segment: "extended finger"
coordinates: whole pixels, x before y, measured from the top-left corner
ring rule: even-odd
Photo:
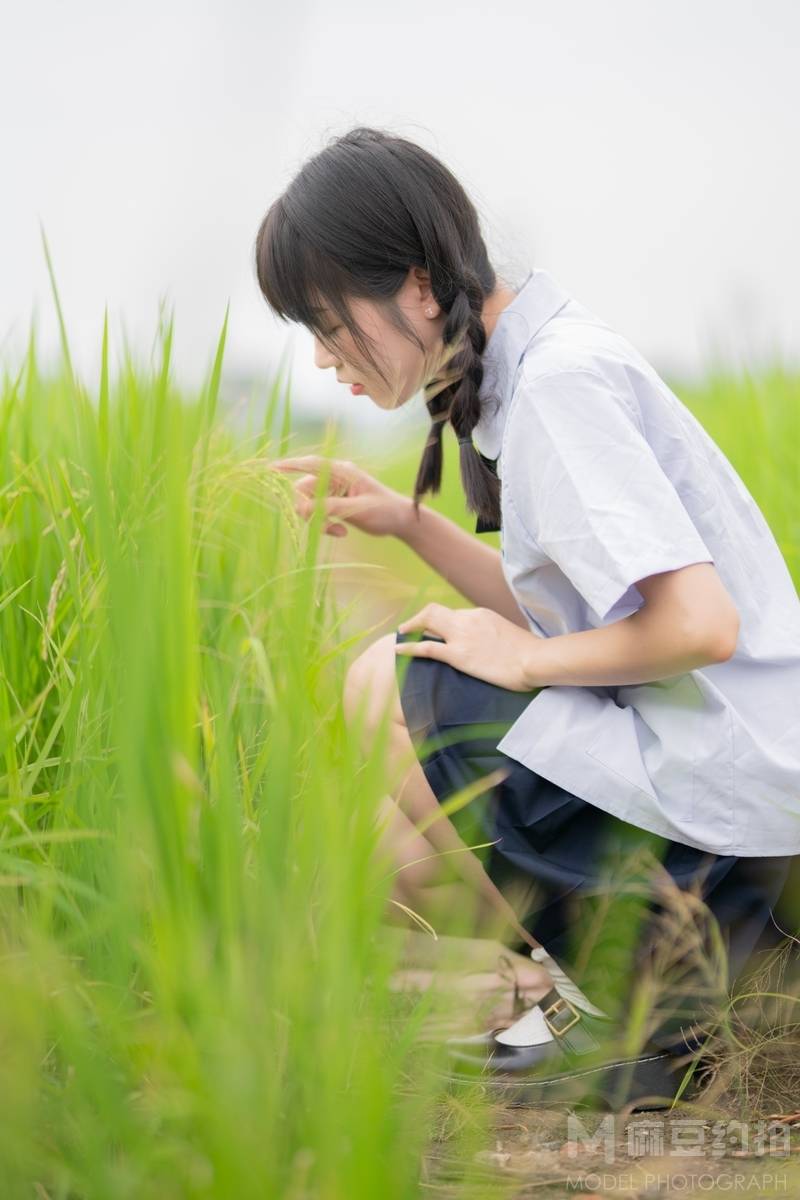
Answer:
[[[305,496],[313,498],[316,488],[317,476],[310,474],[306,474],[294,483],[295,490]]]
[[[296,486],[305,485],[307,480],[311,481],[311,491],[315,490],[317,480],[324,472],[325,464],[329,469],[328,482],[331,488],[335,489],[337,494],[346,494],[353,481],[353,465],[347,462],[343,463],[324,458],[320,456],[310,455],[267,463],[268,467],[280,472],[284,471],[288,472],[303,470],[308,472]]]
[[[307,473],[294,483],[293,490],[295,494],[294,505],[295,511],[302,519],[307,520],[311,518],[315,510],[316,490],[318,476],[312,473]],[[324,526],[324,532],[340,537],[346,536],[348,531],[346,526],[338,522],[332,522]],[[266,464],[271,467],[276,464]]]
[[[330,460],[318,455],[303,455],[267,461],[265,465],[269,468],[281,470],[293,470],[320,471],[324,463],[330,463]]]
[[[435,659],[446,663],[450,663],[450,648],[447,643],[428,639],[418,641],[400,642],[396,641],[394,645],[395,653],[411,657],[417,657]]]
[[[354,496],[328,497],[325,501],[325,510],[329,515],[344,518],[368,511],[372,508],[380,507],[384,502],[382,497],[369,494],[363,494]]]
[[[313,498],[309,498],[304,495],[299,495],[295,505],[295,510],[303,520],[308,521],[312,519],[318,510],[322,514],[322,520],[327,522],[323,527],[323,532],[341,537],[347,535],[347,527],[338,521],[329,521],[328,516],[334,515],[326,513],[324,506],[317,510]]]
[[[314,510],[314,494],[317,476],[307,474],[293,484],[295,512],[305,519],[309,518]]]
[[[402,632],[420,629],[426,629],[440,636],[446,636],[451,626],[450,618],[452,610],[445,606],[435,602],[431,602],[423,607],[420,611],[398,625],[398,629]]]
[[[305,493],[297,497],[297,511],[304,517],[309,518],[318,510],[322,515],[324,519],[333,519],[342,520],[359,514],[377,506],[382,502],[381,498],[366,494],[352,497],[324,496],[310,496]]]
[[[271,469],[291,471],[298,470],[315,473],[322,473],[327,467],[333,477],[337,477],[341,479],[351,480],[357,469],[355,465],[348,460],[338,460],[319,455],[310,454],[267,461],[266,466]]]

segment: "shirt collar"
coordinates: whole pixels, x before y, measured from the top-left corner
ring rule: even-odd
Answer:
[[[517,368],[527,347],[541,329],[572,297],[546,269],[536,268],[531,270],[512,302],[500,312],[483,354],[484,375],[479,391],[481,416],[472,433],[473,441],[480,453],[491,459],[497,459],[501,450],[503,428],[511,399]]]

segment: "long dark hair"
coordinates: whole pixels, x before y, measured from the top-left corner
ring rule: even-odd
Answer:
[[[348,296],[380,301],[389,321],[424,351],[424,345],[393,299],[414,265],[429,272],[432,294],[446,318],[442,333],[443,350],[426,379],[424,392],[432,423],[415,481],[414,508],[423,494],[441,490],[443,422],[449,420],[459,440],[461,478],[468,508],[496,527],[500,521],[500,483],[470,439],[481,412],[479,393],[484,374],[483,354],[487,336],[480,316],[485,298],[495,290],[497,280],[480,231],[477,210],[456,178],[438,159],[412,141],[374,128],[360,126],[335,139],[305,163],[281,196],[272,203],[258,230],[254,253],[258,282],[265,299],[279,317],[304,324],[329,348],[336,342],[326,336],[319,310],[326,304],[350,332],[358,349],[389,385],[348,308]]]

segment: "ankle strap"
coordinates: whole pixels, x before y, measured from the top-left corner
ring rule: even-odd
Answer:
[[[556,1040],[569,1052],[580,1054],[598,1049],[600,1044],[591,1031],[593,1026],[597,1030],[603,1027],[611,1027],[610,1019],[591,1016],[575,1006],[566,998],[559,994],[556,988],[551,988],[538,1002],[543,1014],[545,1024]]]

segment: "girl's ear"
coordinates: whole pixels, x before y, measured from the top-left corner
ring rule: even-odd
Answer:
[[[431,287],[430,274],[425,268],[419,267],[412,267],[410,270],[410,275],[413,279],[418,290],[418,296],[423,305],[433,305],[437,310],[437,316],[439,306],[436,304]]]

